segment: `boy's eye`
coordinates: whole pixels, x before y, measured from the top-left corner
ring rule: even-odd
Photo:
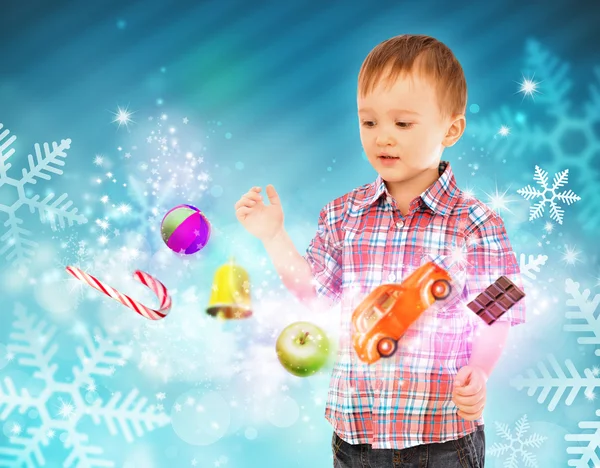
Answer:
[[[372,121],[364,121],[363,119],[362,124],[362,125],[368,127],[372,127],[374,126],[374,122]]]
[[[396,122],[396,125],[400,127],[401,128],[411,128],[413,124],[408,122]]]

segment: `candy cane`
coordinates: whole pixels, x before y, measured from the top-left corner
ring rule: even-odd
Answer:
[[[160,307],[158,311],[147,307],[135,300],[113,288],[101,282],[96,278],[75,267],[67,266],[66,269],[71,275],[119,302],[127,307],[129,307],[142,316],[151,320],[158,320],[164,318],[169,312],[172,302],[167,289],[162,283],[150,275],[139,270],[134,272],[134,278],[152,290],[156,295],[160,302]]]

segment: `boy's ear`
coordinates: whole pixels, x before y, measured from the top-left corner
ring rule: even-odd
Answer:
[[[455,115],[450,118],[450,125],[444,138],[442,144],[446,147],[451,147],[460,139],[463,134],[466,127],[466,119],[464,114],[458,114],[460,115]]]

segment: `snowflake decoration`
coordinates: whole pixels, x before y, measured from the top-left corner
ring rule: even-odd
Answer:
[[[536,273],[540,273],[541,267],[545,265],[548,258],[546,255],[539,255],[535,256],[531,254],[527,256],[522,252],[519,256],[519,265],[524,288],[530,300],[530,304],[528,304],[534,314],[539,315],[542,311],[545,305],[545,301],[540,296],[541,292],[545,298],[548,294],[543,294],[534,282],[537,278]],[[545,290],[547,289],[546,284],[542,282],[539,287]]]
[[[490,447],[489,451],[492,456],[501,456],[507,452],[511,452],[504,464],[504,468],[519,468],[518,459],[522,460],[525,467],[537,468],[537,457],[529,450],[533,448],[539,448],[547,438],[547,437],[534,433],[524,438],[530,427],[525,413],[516,423],[515,428],[515,435],[511,430],[507,424],[495,422],[496,428],[496,433],[506,442],[500,443],[496,442]]]
[[[600,318],[596,317],[599,303],[600,305],[600,294],[596,294],[593,300],[589,300],[591,290],[587,289],[580,293],[580,284],[567,278],[565,290],[572,298],[567,300],[567,305],[572,309],[566,313],[566,318],[578,321],[578,323],[564,324],[564,331],[590,334],[593,336],[580,336],[577,340],[578,344],[596,345],[595,355],[600,357]]]
[[[551,219],[561,224],[563,223],[564,210],[557,204],[556,200],[565,203],[569,205],[582,199],[571,190],[559,192],[557,190],[568,182],[568,169],[555,174],[552,186],[548,188],[548,172],[543,170],[536,164],[535,169],[534,180],[539,184],[543,191],[529,185],[516,191],[527,200],[539,198],[542,199],[530,208],[530,221],[539,218],[543,215],[546,204],[549,204],[550,208]]]
[[[546,169],[555,174],[568,163],[580,196],[587,201],[577,212],[578,220],[584,229],[596,232],[600,226],[600,218],[596,213],[600,198],[600,193],[597,189],[598,172],[597,157],[600,146],[600,134],[597,129],[600,122],[600,66],[593,67],[589,74],[591,78],[589,85],[579,84],[577,90],[588,89],[588,96],[584,102],[574,103],[571,94],[573,87],[569,64],[549,51],[536,40],[528,40],[525,49],[524,71],[530,76],[534,74],[544,85],[544,92],[536,95],[536,108],[529,114],[506,105],[488,115],[482,114],[472,119],[469,125],[475,137],[498,161],[512,163],[533,154],[544,158]],[[497,130],[502,126],[509,127],[511,138],[501,138]]]
[[[578,428],[585,430],[594,430],[594,433],[578,434],[569,434],[565,436],[565,440],[570,442],[583,443],[588,445],[571,446],[567,448],[567,453],[578,455],[580,459],[576,459],[569,463],[570,466],[574,466],[578,468],[588,468],[591,462],[593,467],[600,466],[600,458],[597,449],[600,448],[600,410],[597,410],[595,414],[599,418],[595,421],[583,421],[578,424]]]
[[[70,227],[75,222],[82,224],[88,221],[83,215],[77,214],[77,208],[70,209],[72,202],[67,199],[68,195],[64,194],[55,199],[55,194],[51,193],[41,200],[39,195],[28,196],[26,190],[27,184],[35,185],[39,179],[50,180],[52,174],[62,175],[63,171],[57,167],[66,164],[59,158],[66,158],[66,152],[70,147],[71,139],[62,140],[60,144],[53,142],[51,148],[48,143],[43,143],[43,153],[39,143],[34,145],[36,158],[29,154],[28,158],[29,168],[23,168],[21,179],[16,179],[9,176],[8,172],[12,165],[8,161],[15,151],[11,146],[17,138],[7,129],[0,133],[0,194],[3,201],[0,205],[0,210],[8,215],[8,219],[3,225],[9,229],[0,238],[3,245],[0,249],[0,255],[6,255],[6,259],[14,264],[21,263],[33,255],[33,250],[38,244],[30,239],[32,232],[21,227],[23,220],[17,216],[18,210],[24,205],[28,206],[31,212],[38,210],[41,222],[49,221],[52,230],[57,230],[56,221],[62,229],[66,221]],[[4,126],[0,122],[0,132]]]
[[[522,277],[525,286],[532,286],[532,281],[537,278],[535,272],[540,273],[540,267],[544,265],[548,259],[548,256],[544,255],[538,255],[535,257],[532,255],[527,256],[525,254],[521,253],[519,257],[519,264]]]
[[[528,395],[533,397],[539,388],[541,391],[537,399],[538,403],[544,403],[548,398],[552,390],[556,389],[554,395],[548,404],[548,410],[553,411],[561,400],[566,391],[570,388],[571,390],[565,400],[567,406],[571,405],[581,390],[585,388],[584,394],[590,394],[596,387],[600,387],[600,378],[594,374],[593,370],[585,368],[583,377],[578,371],[571,360],[565,359],[565,366],[568,372],[565,373],[556,358],[551,353],[548,357],[550,366],[556,377],[553,377],[547,366],[543,363],[538,363],[538,367],[540,376],[532,369],[528,370],[528,374],[526,377],[520,375],[511,380],[511,385],[519,390],[524,388],[528,388]]]
[[[529,396],[534,396],[538,389],[542,389],[537,399],[538,403],[545,403],[552,391],[556,390],[548,405],[548,410],[553,411],[567,391],[570,389],[564,401],[567,406],[571,405],[580,392],[589,400],[595,399],[594,388],[600,388],[600,370],[596,366],[592,369],[586,368],[581,375],[571,360],[565,359],[565,365],[567,372],[563,371],[562,367],[553,355],[548,355],[551,369],[556,376],[555,378],[544,363],[538,363],[539,373],[531,369],[527,371],[527,376],[518,376],[511,380],[510,384],[520,390],[527,387]],[[571,296],[567,303],[573,310],[566,312],[567,318],[585,321],[585,324],[568,324],[564,326],[566,331],[585,332],[591,332],[595,337],[580,337],[577,341],[581,344],[598,344],[600,332],[598,328],[598,320],[593,316],[600,302],[600,295],[596,295],[593,300],[589,300],[590,290],[585,290],[581,293],[579,284],[568,278],[565,282],[565,292]],[[582,429],[596,429],[595,434],[573,434],[565,436],[565,441],[578,442],[587,442],[588,446],[578,446],[567,448],[567,453],[579,455],[579,459],[569,460],[569,466],[588,467],[588,462],[598,460],[597,450],[600,449],[600,420],[598,421],[583,421],[578,425]]]
[[[25,428],[16,421],[12,423],[11,437],[0,448],[0,466],[45,466],[46,460],[43,449],[60,432],[65,452],[62,466],[81,466],[98,467],[114,466],[114,462],[102,458],[104,451],[102,447],[89,444],[89,436],[82,431],[81,423],[88,418],[97,425],[103,422],[112,436],[120,431],[127,442],[132,442],[135,436],[141,436],[147,431],[167,425],[170,421],[169,417],[152,405],[146,406],[146,399],[138,397],[139,392],[134,387],[123,400],[120,392],[115,392],[106,403],[94,392],[96,385],[92,376],[108,377],[114,374],[116,367],[125,365],[126,349],[101,336],[97,331],[93,338],[83,326],[77,332],[84,340],[84,347],[78,347],[76,351],[80,364],[73,367],[72,379],[64,381],[57,379],[58,365],[51,362],[59,347],[52,341],[57,330],[36,317],[28,315],[23,305],[17,304],[14,311],[16,317],[8,348],[17,358],[20,366],[34,368],[33,379],[43,382],[42,389],[17,388],[10,377],[5,377],[0,383],[0,421],[8,421],[32,409],[38,414],[39,423]],[[53,452],[52,462],[57,461]]]

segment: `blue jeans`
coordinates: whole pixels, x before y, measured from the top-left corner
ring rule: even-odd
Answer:
[[[484,425],[479,425],[476,431],[461,438],[442,443],[435,443],[420,445],[401,450],[387,449],[372,449],[370,444],[350,444],[343,440],[334,432],[333,436],[332,445],[334,468],[483,468],[485,456],[485,440]]]

